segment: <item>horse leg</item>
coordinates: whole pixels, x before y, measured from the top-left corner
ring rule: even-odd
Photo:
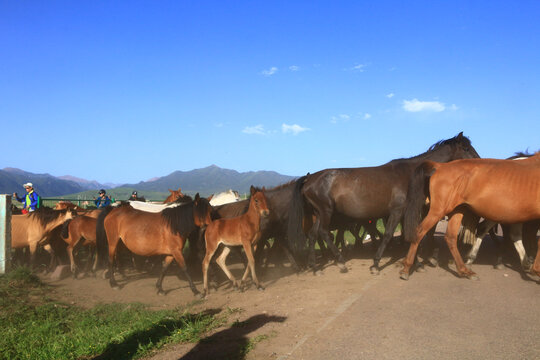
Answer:
[[[231,251],[230,247],[224,246],[222,251],[218,258],[217,257],[216,262],[221,268],[231,282],[232,285],[234,289],[240,289],[241,283],[238,282],[235,278],[233,274],[231,273],[226,265],[226,259],[230,252]]]
[[[256,275],[255,266],[255,261],[253,255],[251,242],[247,241],[243,241],[243,247],[246,254],[246,256],[248,260],[248,266],[249,266],[246,270],[242,279],[242,283],[246,280],[249,272],[248,270],[250,270],[252,275],[253,282],[254,282],[258,290],[264,290],[264,288],[260,283]]]
[[[316,266],[315,247],[315,242],[317,238],[318,240],[318,230],[319,222],[318,217],[317,219],[313,224],[309,232],[308,233],[308,268],[312,270],[314,274],[318,274],[318,270]]]
[[[531,266],[529,263],[528,258],[523,245],[522,238],[522,232],[523,224],[511,224],[510,227],[510,237],[513,242],[515,248],[519,255],[522,268],[525,272],[529,272]]]
[[[345,261],[341,253],[337,248],[334,243],[332,234],[328,231],[321,231],[321,236],[325,241],[328,247],[331,251],[333,254],[336,261],[336,263],[339,268],[341,273],[344,273],[349,272],[348,271],[345,265]]]
[[[189,283],[190,288],[192,291],[194,295],[199,295],[200,293],[195,286],[191,277],[189,273],[183,256],[182,247],[178,247],[180,248],[175,248],[172,250],[172,254],[174,257],[180,268],[183,272],[187,279]],[[183,242],[182,245],[183,247]]]
[[[33,270],[35,265],[35,261],[37,246],[37,242],[31,242],[29,243],[30,261],[30,269]]]
[[[114,265],[116,256],[116,252],[118,244],[118,237],[110,237],[108,233],[107,236],[109,240],[109,264],[108,268],[109,278],[110,287],[116,290],[120,289],[120,288],[114,277]]]
[[[445,240],[454,259],[456,266],[457,272],[460,277],[466,277],[470,279],[477,280],[478,276],[464,264],[463,260],[458,250],[457,245],[457,238],[463,216],[463,213],[459,212],[454,212],[451,216],[448,222],[447,233],[446,231]]]
[[[50,259],[49,266],[45,269],[46,273],[51,272],[53,271],[56,265],[57,259],[56,260],[56,255],[53,249],[50,244],[47,244],[42,248],[49,253]]]
[[[429,230],[435,226],[439,220],[443,217],[443,213],[435,213],[435,211],[430,211],[426,217],[422,221],[419,225],[416,232],[416,237],[411,243],[407,254],[403,262],[403,268],[400,272],[401,279],[405,280],[409,280],[409,275],[410,269],[414,262],[419,244]]]
[[[156,283],[157,294],[160,295],[164,295],[166,294],[163,289],[162,287],[162,283],[167,270],[174,259],[174,257],[170,255],[166,256],[163,262],[162,270],[161,270],[160,274]]]
[[[439,247],[437,243],[434,235],[436,230],[436,227],[431,228],[425,236],[423,244],[427,245],[424,253],[431,253],[427,260],[431,266],[436,267],[439,262]],[[420,261],[417,254],[415,258],[415,266],[417,272],[425,272],[424,264]],[[422,247],[422,241],[420,245]]]
[[[208,287],[208,269],[210,262],[211,259],[217,249],[217,244],[212,243],[214,242],[209,242],[206,238],[205,243],[206,241],[206,253],[204,258],[202,262],[203,282],[203,297],[207,296],[209,292]],[[208,232],[207,231],[206,236],[208,236]]]
[[[377,250],[374,257],[373,264],[370,268],[371,274],[377,275],[380,273],[380,269],[379,264],[382,257],[384,251],[392,237],[402,215],[401,209],[392,211],[386,223],[385,230],[382,241]]]
[[[540,276],[540,238],[539,236],[537,243],[537,251],[534,263],[532,268],[532,272],[538,276]]]

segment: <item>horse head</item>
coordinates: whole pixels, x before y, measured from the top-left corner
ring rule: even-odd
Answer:
[[[258,212],[260,216],[265,217],[269,215],[270,211],[267,205],[266,197],[264,193],[265,191],[265,187],[262,188],[262,190],[257,190],[255,187],[251,186],[250,191],[251,197],[250,202],[254,205]]]
[[[195,225],[202,228],[208,225],[212,222],[211,213],[212,215],[212,207],[209,202],[207,198],[200,197],[199,192],[195,196],[193,203],[193,209],[194,209],[193,213]]]
[[[453,146],[454,158],[457,159],[480,158],[480,156],[472,145],[470,140],[467,136],[463,136],[463,132],[460,132],[457,136],[446,141],[455,140],[450,144]]]

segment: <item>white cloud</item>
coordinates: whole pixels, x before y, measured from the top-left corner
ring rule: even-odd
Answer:
[[[262,73],[262,75],[266,76],[270,76],[274,74],[278,71],[278,68],[276,67],[271,67],[271,68],[267,70],[264,70],[260,73]]]
[[[455,104],[452,104],[449,108],[450,110],[455,111],[459,109]]]
[[[363,117],[365,120],[369,119],[373,116],[371,114],[367,113],[365,113]]]
[[[290,125],[283,123],[282,126],[282,132],[285,133],[291,133],[294,135],[296,135],[302,132],[310,130],[309,128],[306,128],[296,124]]]
[[[339,115],[331,117],[331,123],[337,123],[341,121],[346,122],[350,120],[351,116],[347,114],[339,114]]]
[[[294,71],[299,71],[300,69],[300,67],[295,65],[293,65],[289,67],[289,70]]]
[[[395,94],[394,93],[390,93],[386,95],[387,98],[391,98],[395,96]]]
[[[365,71],[365,67],[368,65],[365,64],[360,64],[353,66],[353,68],[352,69],[356,71],[363,72]]]
[[[242,131],[243,133],[250,134],[264,135],[265,133],[264,126],[261,124],[257,124],[259,125],[249,127],[249,126],[244,128]]]
[[[445,104],[438,101],[421,101],[416,98],[412,100],[403,100],[403,110],[410,112],[420,112],[424,111],[441,112],[446,109]]]

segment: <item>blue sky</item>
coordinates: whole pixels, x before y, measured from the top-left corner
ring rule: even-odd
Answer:
[[[536,1],[166,1],[64,2],[0,1],[0,122],[3,134],[0,156],[0,167],[16,167],[35,173],[70,175],[101,182],[130,183],[213,164],[240,171],[272,170],[289,175],[301,175],[326,168],[376,166],[396,158],[415,156],[439,140],[451,138],[463,130],[482,157],[505,158],[520,150],[540,150],[540,2]]]

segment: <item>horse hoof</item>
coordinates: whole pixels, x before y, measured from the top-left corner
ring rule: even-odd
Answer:
[[[109,277],[109,272],[110,271],[106,270],[102,273],[102,279],[108,279]]]
[[[403,273],[400,273],[400,278],[404,280],[409,280],[409,274],[405,273],[401,272]]]
[[[475,274],[471,274],[467,276],[470,280],[478,281],[479,280],[479,276]]]
[[[340,273],[347,273],[348,271],[348,269],[344,266],[346,265],[341,265],[340,267],[339,265],[340,271]]]
[[[196,298],[201,300],[205,298],[205,294],[204,296],[203,294],[199,292],[200,293],[195,293],[194,295]]]
[[[266,290],[265,289],[263,286],[259,285],[257,288],[257,290],[262,291]]]
[[[428,260],[428,263],[433,267],[438,267],[439,263],[438,260],[432,257],[431,256]]]
[[[121,289],[120,286],[116,285],[110,287],[112,288],[112,289],[116,291],[119,291]]]
[[[421,273],[426,273],[426,268],[425,270],[424,266],[419,266],[416,268],[416,272]]]
[[[372,275],[378,275],[380,274],[380,270],[375,266],[374,265],[370,267],[370,271]]]
[[[504,269],[504,265],[502,264],[497,264],[493,267],[498,270],[502,270]]]
[[[162,290],[157,290],[157,295],[161,296],[165,296],[167,294]]]
[[[321,271],[323,270],[318,270],[314,272],[314,276],[321,276],[325,274]]]

